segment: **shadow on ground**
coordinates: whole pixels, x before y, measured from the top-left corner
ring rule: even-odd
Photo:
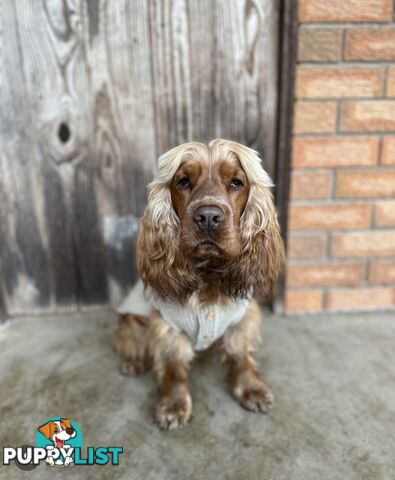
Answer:
[[[192,423],[186,429],[167,433],[158,431],[151,418],[156,389],[150,374],[134,379],[123,377],[118,373],[116,357],[111,348],[111,336],[116,319],[110,314],[16,319],[0,336],[0,447],[34,444],[36,427],[51,416],[70,417],[79,425],[84,435],[84,446],[121,446],[125,449],[118,466],[73,466],[66,471],[41,465],[31,472],[23,472],[13,465],[7,467],[0,465],[0,479],[39,478],[166,480],[178,479],[303,480],[393,480],[395,468],[395,324],[393,315],[383,314],[283,318],[267,315],[264,322],[263,343],[257,355],[266,379],[276,395],[276,408],[268,415],[249,413],[241,409],[230,397],[224,370],[215,352],[208,352],[195,362],[191,375],[194,412]]]

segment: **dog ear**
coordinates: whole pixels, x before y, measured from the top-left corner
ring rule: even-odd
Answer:
[[[186,299],[191,292],[195,289],[197,280],[188,261],[182,254],[179,248],[181,229],[180,222],[172,203],[170,188],[171,181],[183,160],[189,157],[195,158],[206,151],[206,146],[197,143],[179,146],[167,152],[159,158],[159,173],[149,187],[148,203],[140,224],[137,245],[137,264],[140,275],[145,285],[150,287],[162,298],[174,300]]]
[[[50,438],[51,431],[51,427],[52,421],[48,421],[47,423],[39,427],[38,430],[41,433],[48,439]]]
[[[271,297],[273,292],[273,288],[284,263],[284,248],[272,195],[268,188],[262,185],[254,185],[251,192],[249,201],[243,215],[241,229],[244,242],[242,254],[244,261],[245,274],[249,276],[253,282],[253,287],[257,294],[266,297]]]
[[[240,227],[242,238],[242,254],[238,265],[240,282],[253,288],[258,295],[260,294],[266,297],[271,295],[273,287],[283,266],[284,260],[284,248],[281,236],[272,194],[270,190],[273,184],[269,176],[263,168],[257,152],[247,147],[235,143],[218,140],[217,148],[227,149],[237,156],[246,174],[250,184],[250,192],[246,207],[241,218]]]
[[[62,418],[61,417],[60,422],[63,423],[66,427],[67,428],[71,428],[71,423],[70,419]]]
[[[195,287],[195,279],[186,258],[182,255],[178,247],[178,236],[180,228],[178,218],[174,220],[175,212],[170,202],[163,203],[163,213],[156,218],[152,216],[151,199],[140,223],[137,245],[137,264],[140,275],[145,285],[151,287],[156,294],[165,299],[174,300],[186,299]]]

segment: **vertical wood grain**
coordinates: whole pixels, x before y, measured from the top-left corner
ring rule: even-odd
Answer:
[[[163,151],[185,141],[198,140],[206,142],[215,137],[232,138],[259,150],[264,158],[265,165],[270,174],[274,175],[275,141],[277,114],[278,1],[270,0],[196,1],[188,0],[164,0],[150,3],[150,22],[156,121],[156,134],[159,151]]]
[[[133,2],[124,0],[116,2],[100,1],[99,6],[97,33],[87,46],[94,107],[93,152],[102,172],[97,181],[101,227],[105,243],[107,273],[112,304],[116,304],[137,276],[134,260],[138,220],[142,213],[146,202],[146,185],[151,180],[156,167],[156,146],[154,128],[154,106],[152,90],[148,2]]]
[[[35,117],[29,105],[36,99],[30,99],[27,87],[28,81],[23,66],[23,48],[15,3],[2,0],[1,6],[1,40],[0,45],[1,63],[1,81],[0,97],[1,106],[0,137],[1,141],[0,166],[1,204],[2,276],[3,294],[10,309],[17,313],[47,307],[51,304],[50,279],[48,257],[46,252],[48,247],[42,207],[43,199],[42,186],[36,181],[39,176],[39,154],[33,125]]]
[[[3,294],[11,313],[65,310],[116,304],[136,277],[134,254],[138,220],[146,203],[146,185],[155,173],[157,156],[173,146],[192,139],[206,141],[219,136],[239,141],[260,150],[270,174],[274,172],[277,89],[277,36],[278,13],[276,0],[153,0],[149,1],[110,0],[0,0],[0,214],[1,282]]]

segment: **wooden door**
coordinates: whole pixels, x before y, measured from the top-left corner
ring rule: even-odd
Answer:
[[[175,145],[191,140],[207,141],[216,137],[230,138],[256,148],[264,155],[264,163],[270,174],[274,174],[277,97],[278,43],[278,1],[272,0],[0,0],[0,145],[0,235],[1,263],[0,288],[10,314],[46,311],[70,311],[116,304],[136,277],[134,254],[138,220],[145,206],[147,183],[155,173],[157,156]]]

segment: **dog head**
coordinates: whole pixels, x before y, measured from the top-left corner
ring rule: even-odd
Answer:
[[[180,223],[181,232],[179,245],[184,255],[202,261],[219,264],[228,259],[239,255],[242,247],[240,225],[240,221],[249,197],[250,183],[239,159],[232,149],[226,148],[217,142],[210,144],[211,148],[198,144],[194,144],[194,150],[190,151],[191,145],[181,146],[181,150],[185,149],[182,161],[170,183],[171,202]]]
[[[76,436],[76,432],[71,424],[70,419],[63,418],[58,421],[54,421],[50,420],[45,424],[39,427],[38,430],[48,439],[52,441],[54,445],[58,448],[62,448],[64,443],[71,438],[73,438]]]
[[[226,294],[235,297],[245,297],[253,288],[268,295],[279,272],[283,257],[283,248],[270,188],[273,184],[262,166],[257,153],[249,148],[234,142],[219,139],[212,141],[209,145],[193,142],[178,146],[160,157],[158,175],[149,187],[149,201],[141,223],[138,245],[137,261],[141,276],[144,282],[152,287],[160,296],[179,300],[194,292],[202,282],[216,271],[221,273],[216,280]]]

